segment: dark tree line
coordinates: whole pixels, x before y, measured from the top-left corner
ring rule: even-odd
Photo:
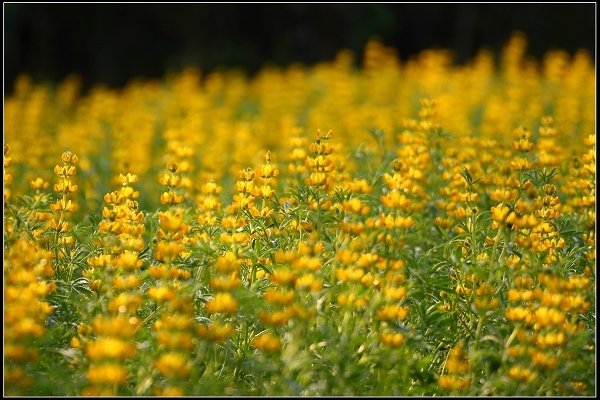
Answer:
[[[405,59],[425,48],[442,47],[453,50],[456,62],[465,62],[483,45],[497,52],[515,29],[526,32],[529,40],[529,54],[539,57],[551,48],[561,48],[571,52],[581,48],[595,51],[595,3],[534,4],[244,4],[4,4],[4,28],[5,92],[10,91],[15,77],[20,72],[29,72],[35,79],[57,81],[74,72],[82,76],[86,85],[100,82],[120,86],[133,77],[162,77],[167,69],[195,65],[203,71],[236,66],[253,73],[266,63],[284,66],[295,61],[307,64],[329,59],[341,48],[353,49],[359,58],[367,40],[377,36],[387,45],[396,48],[401,58]]]

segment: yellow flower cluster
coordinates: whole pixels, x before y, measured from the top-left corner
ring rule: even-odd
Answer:
[[[89,328],[82,327],[70,343],[75,347],[81,347],[81,340],[85,343],[84,352],[90,363],[86,376],[90,384],[81,392],[86,395],[117,395],[119,386],[126,383],[129,372],[122,364],[123,360],[134,358],[137,351],[133,336],[141,322],[137,314],[137,308],[142,304],[142,295],[139,288],[141,282],[140,271],[144,263],[138,256],[145,246],[142,237],[145,230],[143,212],[138,211],[137,199],[140,193],[130,186],[138,180],[134,173],[118,174],[116,180],[120,185],[118,190],[105,194],[104,199],[106,205],[103,210],[103,220],[99,223],[98,230],[100,234],[99,243],[103,253],[88,258],[89,268],[83,274],[89,281],[89,287],[98,293],[99,299],[105,299],[108,314],[95,316]]]
[[[312,67],[266,68],[250,79],[234,71],[205,74],[189,69],[154,82],[135,81],[122,89],[93,88],[81,95],[73,77],[52,89],[21,78],[6,101],[6,135],[12,146],[4,150],[5,220],[5,365],[11,394],[40,394],[56,376],[73,377],[65,392],[89,395],[181,395],[218,391],[225,393],[361,394],[359,390],[398,393],[524,394],[589,392],[593,339],[595,232],[595,158],[593,64],[588,55],[550,52],[540,64],[526,58],[526,39],[518,34],[512,37],[497,63],[489,52],[482,52],[468,65],[453,66],[450,53],[431,49],[403,63],[393,50],[373,41],[366,46],[362,69],[354,69],[350,52],[340,52],[333,61]],[[38,359],[69,362],[69,368],[46,374]],[[70,148],[59,166],[50,160],[61,148]],[[53,193],[45,193],[54,172]],[[120,187],[101,196],[110,183]],[[53,316],[46,300],[58,308]]]
[[[517,324],[515,328],[517,343],[508,349],[508,353],[514,364],[508,372],[508,376],[514,380],[528,382],[532,381],[549,369],[556,369],[561,364],[569,362],[568,357],[558,357],[559,350],[567,346],[570,338],[582,329],[582,325],[576,322],[576,316],[587,311],[591,306],[584,294],[586,288],[590,286],[589,278],[582,276],[572,276],[567,279],[561,278],[551,273],[542,273],[537,276],[537,286],[529,274],[523,273],[516,276],[513,282],[513,286],[508,293],[508,299],[511,305],[506,311],[506,319]]]
[[[57,259],[62,259],[69,256],[72,244],[74,243],[74,237],[68,233],[72,225],[69,221],[71,213],[77,210],[77,206],[76,202],[72,200],[70,195],[78,189],[78,185],[73,184],[72,179],[77,170],[75,165],[79,160],[77,155],[67,151],[62,154],[63,166],[57,165],[54,168],[54,172],[59,178],[58,183],[54,185],[54,191],[60,195],[57,201],[50,205],[50,209],[54,212],[53,218],[48,221],[48,227],[54,234],[57,242],[61,245],[57,252]]]
[[[26,238],[18,238],[10,244],[4,256],[5,301],[4,308],[4,384],[7,394],[15,394],[26,393],[26,389],[31,386],[33,381],[28,370],[38,362],[39,352],[32,342],[43,336],[46,330],[44,324],[47,317],[54,309],[43,298],[56,289],[56,284],[52,279],[54,274],[52,253],[39,247]]]
[[[9,155],[10,149],[9,145],[5,144],[3,150],[3,198],[5,203],[10,200],[11,196],[11,192],[8,186],[12,183],[12,175],[8,169],[12,163],[12,159]]]
[[[444,389],[455,391],[459,391],[468,390],[470,383],[470,378],[467,376],[469,371],[469,364],[464,352],[462,345],[458,344],[450,350],[444,368],[447,373],[440,375],[437,383]]]

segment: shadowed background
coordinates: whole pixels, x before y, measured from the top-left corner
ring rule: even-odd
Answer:
[[[15,76],[26,71],[37,81],[59,81],[71,73],[77,73],[83,78],[84,86],[101,83],[119,87],[134,77],[161,78],[167,70],[195,66],[204,72],[219,68],[239,67],[251,74],[267,63],[284,66],[296,61],[309,65],[315,62],[332,59],[337,51],[343,48],[352,49],[359,58],[366,42],[374,36],[396,49],[403,60],[426,48],[439,47],[452,49],[457,63],[469,60],[481,46],[498,52],[515,29],[527,34],[529,55],[540,57],[548,50],[558,48],[573,52],[581,48],[589,50],[595,58],[595,3],[572,4],[234,4],[4,4],[4,73],[5,93],[11,93]]]

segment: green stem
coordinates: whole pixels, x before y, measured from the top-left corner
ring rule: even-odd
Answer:
[[[317,204],[317,208],[316,213],[317,217],[315,223],[314,229],[319,235],[320,231],[321,213],[321,197],[318,188],[315,192],[315,197]]]
[[[508,357],[508,355],[507,351],[510,346],[510,345],[516,336],[519,330],[520,326],[518,325],[517,325],[507,340],[504,347],[504,351],[502,357],[502,362],[505,362]]]
[[[249,283],[249,287],[252,287],[253,284],[256,279],[256,274],[257,270],[256,263],[253,263],[251,269]]]
[[[492,280],[495,275],[494,272],[495,267],[499,265],[499,261],[503,254],[506,246],[505,240],[503,246],[500,256],[497,256],[499,242],[504,236],[504,227],[502,224],[498,229],[498,231],[494,239],[494,243],[491,256],[490,257],[490,271],[493,273],[489,273],[488,276],[487,283],[491,283]]]
[[[483,327],[483,323],[485,318],[484,314],[479,317],[478,323],[476,328],[475,339],[475,345],[477,345],[479,341]]]

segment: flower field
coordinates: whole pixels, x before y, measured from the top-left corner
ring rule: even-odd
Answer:
[[[96,86],[83,93],[75,75],[57,84],[40,84],[22,75],[5,101],[4,190],[4,385],[5,395],[88,395],[157,396],[188,395],[397,396],[470,395],[547,396],[594,395],[596,390],[595,241],[595,66],[590,53],[553,50],[537,61],[526,56],[527,38],[515,33],[497,57],[484,50],[465,65],[455,65],[446,50],[429,50],[402,62],[393,49],[371,40],[356,68],[352,52],[342,51],[332,60],[313,66],[265,67],[251,79],[236,69],[202,74],[193,68],[167,74],[162,80],[134,80],[120,89]]]

